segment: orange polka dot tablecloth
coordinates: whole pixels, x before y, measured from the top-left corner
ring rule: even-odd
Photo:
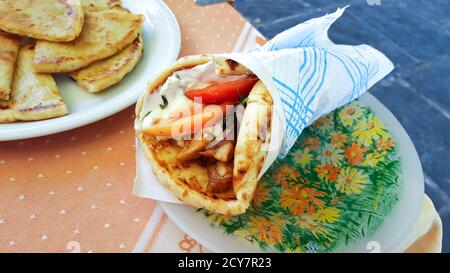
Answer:
[[[39,138],[0,143],[0,252],[131,252],[144,237],[149,240],[143,243],[146,249],[153,249],[155,236],[161,232],[161,226],[168,226],[168,219],[157,206],[155,202],[133,196],[132,191],[135,175],[134,131],[133,126],[134,106],[113,116],[90,125],[62,133]],[[175,14],[180,25],[182,42],[180,55],[207,53],[217,53],[243,50],[252,36],[249,25],[229,4],[218,4],[204,7],[196,6],[192,0],[167,0],[167,4]],[[178,246],[181,250],[190,248],[194,241],[185,239],[183,234],[180,239],[174,239],[173,244]],[[143,237],[145,227],[151,227],[150,233]]]
[[[156,202],[132,196],[132,190],[135,176],[134,115],[134,106],[115,115],[93,124],[59,134],[39,138],[0,143],[0,252],[182,252],[209,252],[205,248],[187,235],[171,222]],[[180,55],[245,51],[264,41],[261,35],[228,4],[219,4],[208,6],[196,6],[193,0],[167,0],[166,2],[176,16],[180,25],[182,42]],[[406,250],[412,252],[427,252],[440,251],[442,235],[442,225],[431,201],[426,197],[423,211],[414,231],[410,236],[411,246]]]

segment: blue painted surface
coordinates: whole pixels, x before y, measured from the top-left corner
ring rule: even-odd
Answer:
[[[337,7],[341,7],[350,4],[345,14],[330,30],[330,37],[335,42],[355,45],[363,43],[371,45],[385,53],[396,65],[395,72],[374,87],[370,91],[392,111],[406,129],[413,141],[421,159],[425,175],[426,192],[433,200],[442,218],[444,227],[444,237],[443,252],[450,252],[450,81],[450,0],[444,0],[312,0],[237,0],[235,6],[244,16],[268,38],[303,21],[335,11]]]

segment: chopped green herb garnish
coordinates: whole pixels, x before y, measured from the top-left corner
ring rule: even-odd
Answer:
[[[143,115],[142,119],[144,119],[153,111],[148,111],[147,113]]]
[[[160,108],[163,110],[164,109],[168,106],[168,102],[167,98],[163,95],[162,96],[163,104],[160,104]]]
[[[246,97],[242,96],[239,89],[236,91],[238,91],[239,97],[239,104],[243,105],[245,107],[247,106],[248,96]]]

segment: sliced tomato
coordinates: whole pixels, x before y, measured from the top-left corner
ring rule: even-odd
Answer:
[[[201,98],[203,104],[220,104],[224,102],[238,102],[240,98],[244,98],[248,96],[251,90],[258,80],[257,78],[247,78],[245,79],[239,80],[222,83],[209,86],[205,88],[185,91],[185,95],[192,100],[195,100],[195,98]]]

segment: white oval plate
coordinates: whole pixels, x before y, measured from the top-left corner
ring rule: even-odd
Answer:
[[[401,158],[402,172],[401,179],[403,183],[398,202],[394,205],[393,209],[382,225],[373,235],[352,244],[344,249],[337,249],[332,252],[397,252],[402,251],[421,211],[424,195],[424,179],[421,164],[414,145],[404,129],[398,121],[386,107],[370,94],[366,93],[358,99],[362,104],[368,106],[383,123],[393,136],[397,144],[398,152]],[[208,249],[214,252],[262,252],[261,248],[243,239],[240,239],[233,235],[227,235],[221,229],[213,227],[207,219],[201,213],[197,213],[195,208],[186,205],[158,202],[162,208],[173,222],[187,234]]]
[[[145,20],[143,26],[144,48],[144,55],[139,65],[119,84],[98,94],[91,94],[81,88],[67,76],[54,76],[63,97],[70,110],[70,114],[64,117],[34,122],[21,122],[10,124],[0,124],[0,141],[15,140],[42,136],[70,130],[102,119],[112,115],[134,104],[145,90],[149,80],[153,78],[160,70],[174,62],[178,56],[180,48],[180,30],[175,17],[167,6],[160,0],[124,0],[122,5],[132,12],[145,15]]]

